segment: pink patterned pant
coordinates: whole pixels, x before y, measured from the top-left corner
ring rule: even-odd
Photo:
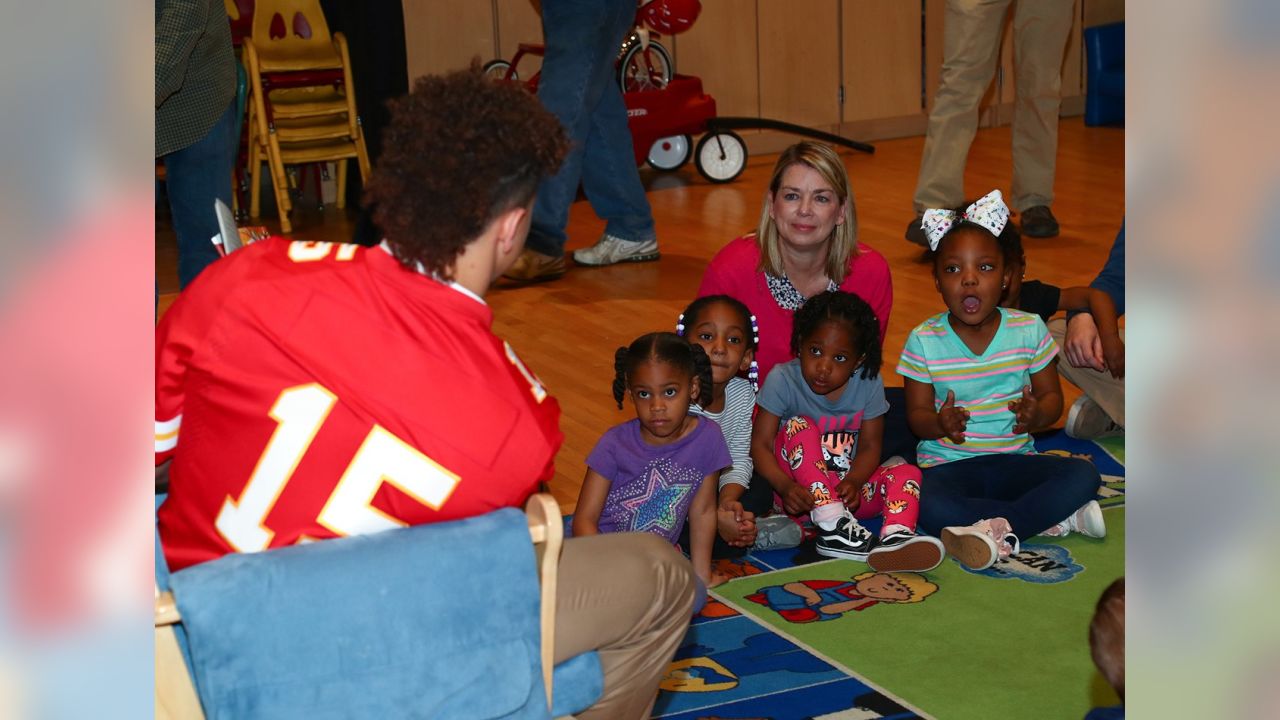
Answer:
[[[844,504],[837,491],[841,475],[834,467],[846,461],[832,441],[824,442],[816,423],[809,417],[795,416],[782,421],[775,445],[775,455],[783,471],[793,480],[809,490],[816,503],[811,515],[815,523],[839,516],[844,511]],[[901,525],[914,532],[918,516],[921,472],[916,466],[903,463],[889,467],[879,466],[862,487],[860,502],[853,515],[860,519],[881,515],[885,526]]]

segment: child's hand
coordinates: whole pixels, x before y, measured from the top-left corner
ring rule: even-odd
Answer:
[[[709,579],[706,584],[707,588],[713,588],[726,582],[732,578],[718,570],[713,569]]]
[[[789,515],[800,515],[811,511],[814,506],[813,496],[804,488],[798,484],[793,483],[786,486],[782,494],[783,505]]]
[[[717,519],[717,529],[720,536],[729,545],[737,547],[749,547],[754,544],[756,533],[756,527],[753,513],[744,510],[740,502],[736,501],[729,501],[719,506],[716,511]]]
[[[945,436],[956,444],[963,444],[965,440],[964,432],[967,426],[967,422],[970,416],[966,409],[955,405],[954,390],[948,390],[947,397],[938,411],[938,422]]]
[[[1038,401],[1035,397],[1031,385],[1025,385],[1023,391],[1021,399],[1009,402],[1009,410],[1015,414],[1015,423],[1012,430],[1014,434],[1026,433],[1038,415]]]
[[[838,484],[836,489],[847,510],[851,512],[855,511],[861,503],[861,491],[863,483],[857,483],[850,479],[846,479]]]
[[[1106,362],[1106,368],[1114,378],[1120,379],[1124,378],[1125,364],[1125,354],[1124,344],[1118,335],[1102,337],[1103,356]]]

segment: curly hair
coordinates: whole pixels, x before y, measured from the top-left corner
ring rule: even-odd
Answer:
[[[440,76],[418,78],[410,94],[388,102],[391,119],[383,134],[383,151],[367,183],[363,199],[400,263],[451,281],[454,260],[499,214],[530,201],[541,179],[557,172],[569,145],[560,121],[544,109],[535,97],[514,84],[487,81],[474,63],[471,69]]]
[[[861,377],[867,379],[877,377],[882,363],[882,350],[879,332],[880,324],[872,308],[857,295],[842,291],[827,291],[812,297],[795,313],[791,341],[791,351],[794,356],[798,356],[803,339],[813,333],[822,324],[829,321],[842,322],[847,326],[854,344],[854,351],[862,354]]]
[[[691,378],[699,378],[699,393],[692,401],[704,406],[711,402],[713,390],[710,360],[702,346],[690,343],[681,336],[667,332],[655,332],[641,336],[629,346],[616,348],[614,361],[615,375],[612,385],[612,394],[620,410],[623,406],[623,399],[628,388],[630,376],[642,362],[659,361],[667,363],[687,374]]]
[[[1123,701],[1125,695],[1124,650],[1125,628],[1125,578],[1122,576],[1111,583],[1099,597],[1089,629],[1089,638],[1092,658],[1104,677],[1112,686]]]
[[[811,141],[801,141],[789,147],[781,153],[775,164],[756,233],[756,241],[760,249],[760,270],[778,277],[785,276],[777,225],[770,213],[772,199],[779,190],[785,172],[792,164],[802,164],[816,171],[831,188],[838,199],[844,203],[844,221],[833,230],[825,271],[830,279],[840,285],[849,273],[850,259],[859,255],[856,204],[844,163],[834,149],[827,145]]]

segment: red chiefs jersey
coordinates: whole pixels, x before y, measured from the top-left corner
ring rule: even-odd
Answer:
[[[538,482],[551,479],[554,456],[564,437],[558,429],[559,407],[506,343],[492,333],[490,308],[470,294],[404,268],[385,249],[271,239],[250,245],[210,266],[182,293],[156,329],[156,464],[172,457],[170,495],[158,514],[159,530],[168,564],[175,570],[232,552],[251,552],[306,541],[472,516],[505,506],[521,506]]]

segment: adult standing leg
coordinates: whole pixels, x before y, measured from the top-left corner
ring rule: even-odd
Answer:
[[[625,256],[615,259],[600,246],[574,251],[574,260],[581,264],[596,265],[611,264],[620,260],[640,261],[658,258],[654,218],[635,161],[633,140],[627,121],[627,111],[621,91],[612,75],[592,116],[582,170],[583,189],[596,214],[606,221],[605,238],[613,238],[626,244],[623,249]],[[633,14],[626,14],[626,28],[630,28]]]
[[[234,135],[236,105],[234,99],[207,133],[190,146],[165,155],[166,186],[179,253],[179,285],[183,289],[208,265],[219,257],[210,239],[220,232],[214,209],[214,199],[220,199],[231,207],[232,173],[235,160],[236,142]]]
[[[598,702],[577,717],[584,719],[635,720],[648,718],[657,694],[659,682],[687,630],[691,616],[696,583],[691,564],[668,543],[653,534],[617,533],[566,539],[558,569],[555,659],[557,663],[589,650],[598,650],[604,673],[604,691]]]
[[[948,0],[944,20],[944,60],[928,127],[913,203],[917,216],[930,208],[947,208],[957,206],[964,198],[964,171],[969,150],[977,129],[979,102],[994,77],[1003,22],[1010,0]],[[924,244],[923,232],[909,226],[908,239]]]
[[[543,0],[542,14],[546,47],[538,93],[541,103],[559,119],[571,137],[571,148],[559,172],[539,185],[526,250],[504,276],[517,281],[551,280],[565,273],[564,255],[569,210],[581,182],[594,208],[609,226],[621,232],[637,232],[636,237],[622,236],[623,247],[652,245],[652,259],[656,258],[656,244],[652,237],[652,217],[634,161],[625,108],[616,79],[616,57],[620,44],[635,18],[635,4],[629,0]],[[648,238],[644,236],[645,219],[647,215]]]
[[[1012,132],[1012,156],[1013,160],[1012,205],[1020,214],[1023,233],[1032,237],[1052,237],[1059,233],[1058,223],[1048,208],[1052,205],[1061,96],[1061,71],[1067,39],[1071,28],[1074,3],[1067,0],[1017,0],[1013,24],[1015,83],[1015,102]]]

